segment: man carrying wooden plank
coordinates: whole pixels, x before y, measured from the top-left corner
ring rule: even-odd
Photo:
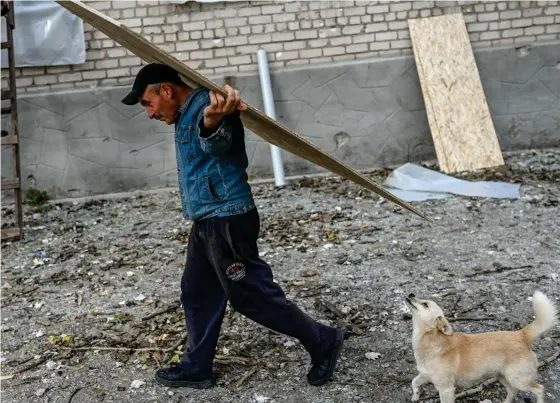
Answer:
[[[188,338],[188,345],[179,364],[157,371],[155,377],[160,384],[173,387],[209,388],[214,385],[212,365],[221,325],[228,300],[235,310],[254,321],[277,332],[297,338],[311,355],[312,367],[307,376],[309,384],[318,386],[331,380],[343,343],[344,331],[323,325],[312,319],[286,298],[281,288],[274,282],[270,266],[259,257],[257,243],[260,221],[246,173],[248,163],[244,140],[244,129],[239,112],[247,109],[247,105],[241,102],[238,91],[226,85],[227,96],[202,88],[194,89],[184,84],[176,71],[166,65],[153,63],[144,66],[137,75],[131,91],[122,101],[125,105],[143,104],[150,118],[175,125],[175,141],[179,186],[184,217],[193,221],[188,245],[186,263],[181,282],[181,300],[185,314]]]

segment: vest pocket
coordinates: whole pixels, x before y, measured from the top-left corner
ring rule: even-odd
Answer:
[[[176,132],[176,145],[181,151],[181,155],[184,161],[192,162],[195,158],[195,154],[194,148],[192,143],[192,139],[194,134],[194,126],[185,125],[181,125]]]
[[[217,202],[221,200],[225,197],[224,189],[225,185],[220,177],[217,178],[208,174],[198,175],[197,173],[197,188],[198,192],[199,200],[201,204],[209,204]]]

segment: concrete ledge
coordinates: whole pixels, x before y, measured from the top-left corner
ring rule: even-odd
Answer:
[[[119,102],[129,86],[121,88],[100,88],[82,91],[19,96],[18,100],[21,141],[21,163],[24,189],[33,186],[44,189],[57,198],[175,187],[177,178],[172,126],[150,121],[141,107],[126,107]],[[276,72],[271,76],[277,119],[354,168],[365,169],[433,158],[435,154],[413,56],[407,56]],[[560,146],[560,42],[529,47],[476,50],[475,55],[502,150],[511,150]],[[258,178],[272,177],[269,147],[261,138],[247,130],[246,135],[247,152],[250,160],[249,175]],[[241,90],[243,98],[256,107],[262,108],[259,75],[236,77],[235,86]],[[286,175],[298,175],[325,171],[321,168],[283,151]],[[11,149],[2,150],[2,178],[14,177]],[[2,127],[10,124],[4,119]]]

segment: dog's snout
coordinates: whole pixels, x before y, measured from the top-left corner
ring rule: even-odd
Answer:
[[[411,292],[408,296],[409,299],[415,298],[415,295],[412,293]]]

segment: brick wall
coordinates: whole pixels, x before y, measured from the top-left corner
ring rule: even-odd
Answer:
[[[538,42],[557,41],[560,37],[560,6],[558,1],[348,1],[264,1],[172,4],[161,1],[87,1],[88,5],[122,22],[203,74],[211,76],[227,73],[244,73],[257,71],[256,51],[261,48],[268,51],[271,70],[284,67],[410,54],[412,50],[406,19],[438,15],[462,10],[474,48],[504,45],[523,45]],[[83,87],[108,86],[130,83],[142,64],[141,60],[100,32],[85,24],[87,59],[83,65],[29,68],[17,69],[17,84],[21,92],[43,92]],[[4,70],[2,86],[6,86]]]

